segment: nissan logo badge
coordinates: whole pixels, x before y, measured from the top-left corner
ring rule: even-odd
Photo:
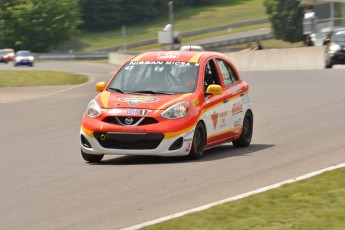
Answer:
[[[133,118],[129,117],[128,116],[125,120],[125,122],[128,126],[129,125],[133,123]]]

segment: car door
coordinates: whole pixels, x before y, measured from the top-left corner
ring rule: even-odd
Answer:
[[[237,135],[240,131],[242,127],[243,119],[244,108],[243,101],[244,94],[242,92],[242,85],[235,71],[227,61],[221,58],[217,58],[216,61],[220,73],[219,74],[220,78],[223,82],[226,93],[225,94],[229,102],[227,108],[227,112],[229,121],[228,124],[229,133],[231,137]]]
[[[229,111],[230,104],[229,97],[229,91],[225,91],[224,85],[219,78],[219,74],[217,69],[216,64],[214,59],[209,59],[206,63],[204,71],[204,87],[205,93],[208,86],[212,84],[216,84],[222,86],[224,92],[220,95],[209,95],[205,94],[204,119],[206,125],[207,135],[207,147],[209,147],[226,141],[229,137]]]

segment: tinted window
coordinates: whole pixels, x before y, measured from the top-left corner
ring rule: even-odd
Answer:
[[[217,59],[217,62],[219,66],[220,70],[221,71],[224,82],[224,83],[226,86],[230,85],[238,80],[236,75],[235,73],[229,64],[223,60],[219,59]]]
[[[337,42],[345,42],[345,31],[337,31],[334,35],[334,41]]]

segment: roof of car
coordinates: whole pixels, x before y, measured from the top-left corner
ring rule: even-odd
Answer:
[[[202,46],[198,45],[185,45],[181,47],[180,50],[188,51],[192,51],[194,50],[199,51],[203,51],[204,49]]]
[[[200,58],[203,57],[209,57],[214,55],[225,56],[222,54],[217,52],[207,51],[182,51],[176,50],[178,51],[155,51],[143,53],[138,55],[131,59],[131,61],[169,61],[190,62],[195,62],[195,63],[199,62]]]

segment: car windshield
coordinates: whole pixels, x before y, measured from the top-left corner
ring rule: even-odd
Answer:
[[[4,53],[7,54],[13,53],[13,51],[9,50],[3,50]]]
[[[27,51],[19,51],[21,52],[17,52],[16,56],[24,56],[25,57],[32,56],[31,52]]]
[[[334,41],[337,42],[345,42],[345,31],[339,31],[335,33],[334,36]]]
[[[199,70],[199,63],[179,62],[169,61],[165,62],[161,61],[139,61],[141,62],[131,61],[122,68],[115,77],[107,89],[109,91],[115,91],[121,93],[153,94],[168,94],[189,93],[195,91]]]

